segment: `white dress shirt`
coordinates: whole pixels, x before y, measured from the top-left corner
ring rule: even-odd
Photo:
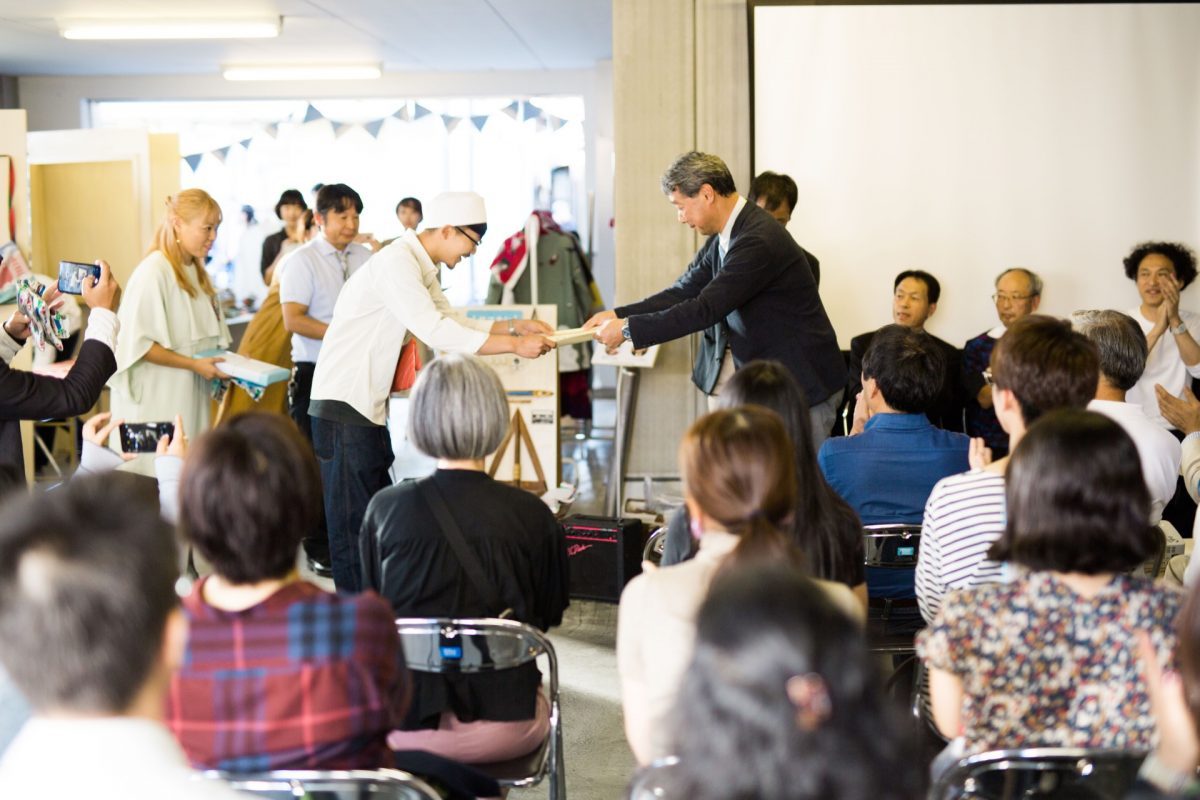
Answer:
[[[1144,477],[1151,497],[1150,523],[1156,525],[1161,520],[1163,510],[1175,493],[1181,458],[1181,444],[1172,434],[1149,418],[1141,406],[1133,403],[1093,399],[1088,405],[1088,409],[1102,414],[1116,421],[1129,435],[1137,447]]]
[[[1126,401],[1140,405],[1148,417],[1163,428],[1174,427],[1161,415],[1154,388],[1155,384],[1161,384],[1168,392],[1177,397],[1182,397],[1185,386],[1190,383],[1190,378],[1200,377],[1200,363],[1189,367],[1184,364],[1174,337],[1169,330],[1164,332],[1149,353],[1145,369],[1137,384],[1127,392]],[[1200,315],[1180,309],[1180,316],[1194,337],[1200,336]],[[1144,333],[1149,333],[1154,323],[1144,318],[1139,307],[1126,311],[1141,327]]]
[[[352,243],[340,252],[321,235],[288,254],[280,286],[280,303],[295,303],[307,307],[306,315],[318,321],[328,323],[331,319],[340,292],[349,276],[353,274],[371,257],[371,251],[361,245]],[[294,362],[316,363],[323,341],[292,333],[292,356]]]
[[[487,342],[492,323],[458,317],[441,290],[438,270],[414,231],[407,231],[373,257],[348,280],[338,299],[314,374],[311,399],[345,402],[377,426],[387,423],[387,403],[404,341],[408,333],[436,351],[475,353]]]

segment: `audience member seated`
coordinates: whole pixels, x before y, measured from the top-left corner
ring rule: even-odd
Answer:
[[[1002,534],[1005,523],[1005,474],[1009,461],[1006,456],[990,462],[979,440],[973,440],[974,470],[944,479],[935,486],[925,510],[916,575],[916,592],[922,616],[929,622],[937,614],[944,595],[950,591],[1003,579],[1001,565],[986,558],[989,548]],[[1014,449],[1029,425],[1045,412],[1062,408],[1084,409],[1093,398],[1098,384],[1098,360],[1095,347],[1080,334],[1072,331],[1069,323],[1046,316],[1034,315],[1015,322],[993,351],[988,376],[996,413]]]
[[[331,594],[299,578],[296,568],[299,541],[314,530],[320,518],[321,491],[315,458],[294,425],[280,414],[243,414],[199,439],[185,461],[180,494],[180,528],[185,537],[216,572],[199,580],[183,602],[192,634],[184,661],[172,679],[167,707],[167,722],[195,766],[237,772],[282,769],[370,769],[394,765],[385,736],[407,708],[407,680],[391,609],[374,593],[351,596]]]
[[[798,202],[798,188],[794,180],[788,175],[765,170],[751,182],[747,200],[765,210],[782,225],[786,227],[789,224]],[[820,264],[816,256],[801,246],[802,251],[809,265],[818,289],[820,282]]]
[[[791,800],[854,798],[897,800],[918,797],[919,776],[909,734],[892,714],[862,639],[848,619],[808,579],[782,566],[735,568],[717,579],[697,615],[695,651],[685,673],[671,720],[672,752],[681,759],[669,782],[666,800],[726,800],[730,798],[787,798]]]
[[[626,736],[637,760],[644,764],[669,753],[666,719],[686,670],[692,647],[696,613],[716,572],[729,566],[760,560],[801,564],[804,556],[781,530],[797,506],[794,452],[780,416],[764,408],[749,406],[715,411],[695,421],[681,443],[679,458],[691,531],[700,541],[697,557],[684,563],[641,573],[625,587],[618,610],[617,650]],[[862,619],[864,609],[846,585],[820,582],[822,588],[847,616]]]
[[[409,436],[418,448],[439,462],[434,476],[380,490],[368,506],[360,538],[364,586],[382,593],[398,617],[509,617],[545,630],[560,623],[568,602],[565,539],[552,513],[536,495],[492,479],[484,470],[484,458],[498,448],[509,426],[509,411],[504,388],[495,372],[475,356],[445,355],[423,368],[412,393]],[[388,738],[395,750],[422,749],[466,763],[496,762],[525,755],[542,743],[549,729],[549,708],[535,663],[497,673],[469,675],[414,673],[414,702],[401,727]],[[478,575],[490,585],[481,586],[472,579],[472,566],[459,561],[455,538],[477,558]]]
[[[1195,337],[1200,335],[1200,315],[1180,309],[1180,295],[1197,277],[1196,256],[1183,244],[1164,242],[1145,242],[1137,246],[1123,261],[1126,276],[1135,282],[1142,304],[1127,312],[1139,325],[1146,337],[1149,353],[1144,371],[1138,383],[1127,392],[1128,402],[1141,405],[1148,416],[1165,427],[1171,427],[1170,422],[1161,415],[1154,392],[1155,385],[1162,385],[1172,396],[1181,397],[1193,379],[1200,377],[1200,345]]]
[[[1112,418],[1122,426],[1137,446],[1151,501],[1150,524],[1157,525],[1162,518],[1162,512],[1176,492],[1181,456],[1180,443],[1169,433],[1147,416],[1141,405],[1126,401],[1127,392],[1137,383],[1145,367],[1147,354],[1146,340],[1136,321],[1126,314],[1115,311],[1077,311],[1071,317],[1073,327],[1096,346],[1099,359],[1100,377],[1095,399],[1088,404],[1088,409]]]
[[[964,428],[960,373],[961,353],[956,347],[927,332],[924,327],[927,320],[935,313],[940,296],[940,284],[934,276],[921,270],[906,270],[897,275],[895,280],[892,308],[893,323],[927,335],[930,343],[941,352],[944,360],[940,389],[934,402],[926,412],[930,420],[935,426],[949,431],[962,432]],[[862,389],[862,368],[863,358],[875,335],[875,330],[851,338],[847,398],[855,398]]]
[[[1151,639],[1143,633],[1139,635],[1139,655],[1144,672],[1151,710],[1156,721],[1158,740],[1156,747],[1141,766],[1138,783],[1125,800],[1164,800],[1168,798],[1196,797],[1200,792],[1200,785],[1197,781],[1197,768],[1200,763],[1200,592],[1192,590],[1177,620],[1179,672],[1164,670]]]
[[[1095,412],[1065,409],[1051,412],[1032,425],[1014,452],[1007,486],[1008,518],[1004,533],[988,553],[993,560],[1012,562],[1012,582],[975,587],[948,595],[930,627],[917,636],[918,653],[929,669],[931,707],[937,727],[948,737],[959,737],[935,763],[935,770],[962,756],[997,748],[1068,747],[1147,749],[1154,744],[1154,727],[1146,686],[1135,652],[1140,631],[1150,635],[1160,663],[1170,663],[1175,645],[1174,623],[1183,601],[1182,595],[1147,578],[1128,574],[1155,552],[1158,543],[1148,523],[1149,501],[1135,445],[1117,422]]]
[[[969,436],[981,438],[997,459],[1006,455],[1010,448],[1009,438],[999,422],[993,406],[992,388],[983,377],[990,362],[991,353],[997,342],[1014,322],[1036,311],[1040,302],[1043,286],[1041,278],[1026,268],[1011,268],[997,276],[993,297],[1001,324],[967,342],[963,348],[962,373],[964,396],[966,403],[966,432]]]
[[[866,604],[866,585],[862,528],[858,516],[829,486],[817,465],[808,408],[802,392],[789,371],[778,362],[756,361],[745,365],[734,374],[720,395],[721,408],[734,408],[746,405],[762,406],[777,413],[782,419],[793,447],[797,488],[797,504],[790,523],[782,527],[804,554],[806,564],[814,577],[845,584]],[[669,521],[662,564],[666,566],[686,560],[694,555],[697,542],[691,534],[687,509],[683,506]]]
[[[127,474],[77,479],[49,495],[11,501],[0,521],[0,660],[19,692],[31,702],[35,715],[23,728],[0,761],[0,796],[7,798],[60,798],[80,796],[102,800],[231,800],[241,796],[220,783],[199,781],[163,722],[164,701],[172,670],[183,662],[187,628],[175,593],[177,552],[172,532],[159,516],[152,483]]]
[[[1193,502],[1200,502],[1200,402],[1190,389],[1185,389],[1183,398],[1177,398],[1159,384],[1155,389],[1161,413],[1172,426],[1183,434],[1180,474],[1185,487]],[[1200,559],[1193,554],[1189,558],[1184,576],[1184,584],[1189,587],[1196,586],[1200,577]],[[1192,528],[1194,540],[1199,532],[1196,526],[1200,526],[1200,515],[1197,515]]]

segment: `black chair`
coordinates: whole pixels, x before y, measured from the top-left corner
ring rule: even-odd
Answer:
[[[494,764],[473,764],[474,768],[496,780],[504,788],[523,788],[535,786],[550,776],[549,800],[565,800],[566,795],[557,658],[553,646],[545,634],[531,626],[514,620],[485,619],[398,618],[396,622],[408,668],[413,671],[431,673],[484,673],[516,668],[544,656],[548,663],[549,733],[542,745],[526,756]]]
[[[203,778],[223,781],[240,793],[279,800],[293,800],[298,797],[312,800],[437,800],[441,796],[425,782],[408,773],[391,769],[375,770],[323,771],[288,770],[249,774],[235,774],[216,771],[203,772]]]
[[[647,561],[657,566],[661,565],[665,550],[667,530],[667,526],[663,526],[654,531],[648,538],[643,549],[642,560]]]
[[[1007,800],[1059,797],[1092,798],[1099,800],[1121,800],[1134,782],[1146,752],[1110,749],[1030,748],[986,752],[964,758],[937,780],[928,796],[929,800]]]
[[[871,598],[866,629],[869,647],[872,652],[896,656],[907,656],[915,653],[914,640],[915,634],[924,624],[918,615],[909,615],[903,619],[894,619],[894,612],[901,608],[916,608],[916,599]],[[916,564],[920,546],[921,526],[912,524],[877,524],[864,527],[865,564],[867,568],[912,570]]]

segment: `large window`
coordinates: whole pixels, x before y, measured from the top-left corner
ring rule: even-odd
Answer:
[[[252,205],[266,233],[279,227],[272,210],[281,190],[296,187],[312,201],[311,188],[318,183],[343,182],[355,188],[365,201],[361,230],[383,241],[400,233],[393,209],[402,197],[415,196],[425,202],[443,190],[474,190],[485,196],[490,229],[474,259],[442,277],[452,303],[480,303],[486,295],[490,264],[505,238],[521,229],[533,208],[553,208],[556,218],[567,227],[584,218],[584,105],[581,97],[500,98],[496,97],[286,101],[200,101],[92,102],[92,122],[95,127],[143,127],[156,132],[177,132],[180,138],[182,186],[204,188],[222,205],[225,221],[212,257],[217,269],[237,259],[243,230],[239,208]]]

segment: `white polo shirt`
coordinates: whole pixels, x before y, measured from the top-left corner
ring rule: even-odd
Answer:
[[[314,375],[311,400],[343,401],[376,425],[386,424],[387,403],[403,343],[408,333],[435,350],[459,353],[475,353],[486,343],[492,323],[458,317],[440,288],[438,270],[414,231],[407,231],[368,260],[346,283],[336,303]]]
[[[1136,385],[1126,393],[1126,401],[1140,405],[1151,420],[1165,428],[1173,427],[1161,414],[1154,388],[1155,384],[1161,384],[1173,396],[1182,397],[1185,386],[1189,385],[1192,378],[1200,377],[1200,365],[1185,366],[1173,335],[1168,331],[1163,333],[1149,353],[1144,372]],[[1200,337],[1200,315],[1181,309],[1179,315],[1193,337]],[[1138,306],[1125,312],[1138,322],[1144,333],[1149,333],[1155,323],[1144,318]]]
[[[331,320],[337,299],[348,275],[352,274],[370,258],[372,252],[362,245],[351,243],[345,248],[346,266],[344,270],[338,251],[321,235],[290,252],[280,283],[280,303],[296,303],[307,307],[307,316],[326,324]],[[322,341],[292,333],[292,361],[315,363],[322,348]]]
[[[1181,444],[1172,434],[1149,418],[1141,406],[1135,403],[1092,399],[1087,406],[1088,410],[1100,413],[1116,421],[1130,436],[1138,450],[1144,478],[1151,497],[1151,524],[1156,525],[1161,520],[1163,510],[1175,493],[1182,454]]]

